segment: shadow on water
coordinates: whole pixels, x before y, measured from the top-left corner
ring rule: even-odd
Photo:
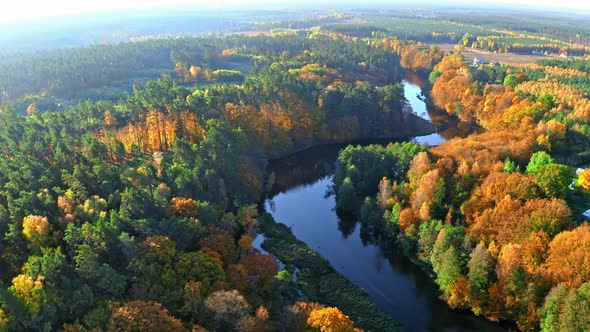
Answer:
[[[378,231],[358,222],[355,217],[335,210],[335,197],[331,194],[332,178],[338,151],[347,144],[331,144],[313,148],[282,159],[272,161],[269,165],[269,173],[274,173],[275,180],[264,204],[266,210],[274,216],[275,220],[284,223],[291,228],[295,236],[322,255],[341,273],[358,286],[366,290],[371,298],[380,308],[402,324],[408,331],[506,331],[505,327],[475,316],[466,311],[451,310],[439,297],[438,288],[425,272],[408,260],[395,246],[391,240],[383,239]],[[410,84],[411,89],[405,89],[406,98],[412,104],[417,102],[407,93],[413,93],[416,98],[415,88],[421,89],[417,85],[405,82],[407,88]],[[358,144],[387,144],[387,140],[354,142]]]
[[[272,160],[269,164],[268,174],[274,174],[274,179],[271,190],[266,195],[272,197],[279,193],[284,192],[298,186],[313,184],[320,178],[333,174],[337,157],[340,150],[348,145],[361,145],[380,144],[385,145],[389,143],[400,142],[404,140],[397,138],[386,138],[382,139],[368,139],[360,140],[344,143],[335,143],[316,146],[283,158]]]
[[[393,245],[392,241],[381,238],[378,232],[367,226],[358,222],[354,216],[345,213],[335,212],[335,197],[329,193],[332,182],[332,175],[322,176],[322,172],[317,172],[315,181],[308,177],[306,182],[284,190],[266,200],[265,208],[279,222],[284,223],[291,228],[295,236],[324,257],[341,273],[358,286],[366,290],[371,298],[380,308],[402,324],[408,331],[506,331],[502,326],[474,316],[468,312],[452,310],[440,299],[437,287],[425,272],[411,262]]]

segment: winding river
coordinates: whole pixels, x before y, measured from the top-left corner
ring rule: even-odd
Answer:
[[[337,214],[335,210],[335,197],[329,194],[335,162],[338,152],[344,145],[334,144],[312,148],[283,159],[273,161],[269,166],[276,177],[274,187],[265,202],[265,209],[274,216],[275,220],[290,226],[295,236],[322,255],[341,273],[358,286],[366,290],[373,301],[385,312],[389,314],[409,331],[505,331],[506,328],[473,315],[466,311],[451,310],[440,298],[437,287],[422,270],[413,264],[393,247],[390,242],[383,240],[349,216]],[[430,119],[430,115],[423,100],[420,86],[409,81],[404,81],[404,94],[414,112],[423,117]],[[444,142],[448,136],[441,134],[433,134],[427,136],[413,138],[417,142],[434,145]],[[379,143],[386,143],[386,141],[366,141],[358,144]]]

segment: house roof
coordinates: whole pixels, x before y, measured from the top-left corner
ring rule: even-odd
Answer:
[[[590,218],[590,209],[587,210],[581,214],[585,217]]]

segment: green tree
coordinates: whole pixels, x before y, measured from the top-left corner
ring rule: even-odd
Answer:
[[[544,104],[547,108],[547,109],[551,109],[555,107],[555,100],[553,96],[549,94],[545,94],[537,98],[537,102]]]
[[[517,77],[513,74],[510,74],[506,76],[503,82],[504,87],[505,86],[509,86],[513,88],[517,86],[519,83],[519,81]]]
[[[526,168],[526,174],[537,174],[537,173],[543,166],[548,165],[554,163],[553,159],[550,155],[543,151],[538,151],[540,152],[537,152],[532,155]]]
[[[590,283],[585,283],[577,289],[571,290],[565,300],[565,304],[560,320],[560,331],[570,331],[581,332],[590,330]]]
[[[564,198],[567,192],[568,186],[572,178],[571,172],[566,165],[556,164],[548,164],[539,168],[535,178],[535,182],[544,192],[547,197],[551,197]]]
[[[439,220],[432,220],[422,223],[419,228],[418,253],[418,258],[425,262],[429,264],[431,263],[430,259],[434,245],[437,239],[439,233],[442,228],[442,222]]]
[[[432,250],[431,261],[433,270],[436,274],[436,282],[444,293],[448,296],[450,289],[450,285],[455,281],[457,277],[461,276],[466,264],[465,257],[466,257],[463,246],[465,238],[465,231],[463,227],[444,226],[438,234],[437,239]]]
[[[468,269],[468,279],[474,291],[481,292],[486,292],[492,280],[495,264],[484,243],[480,242],[474,249],[471,254],[470,259],[467,265]]]
[[[355,211],[359,203],[359,199],[356,193],[355,188],[350,178],[346,177],[338,189],[336,197],[337,197],[337,203],[336,205],[338,209],[349,211]]]
[[[513,161],[512,161],[508,156],[504,162],[504,164],[503,171],[509,173],[520,172],[520,166],[516,165],[517,164]]]
[[[436,80],[440,77],[442,73],[441,72],[437,70],[433,70],[429,75],[428,81],[429,79],[430,84],[434,84]]]

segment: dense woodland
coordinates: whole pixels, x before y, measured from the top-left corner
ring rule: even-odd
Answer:
[[[280,272],[277,259],[250,246],[259,229],[257,203],[265,188],[265,167],[268,159],[321,142],[338,142],[370,136],[405,136],[415,132],[431,132],[431,125],[403,109],[400,80],[403,71],[398,54],[364,43],[297,37],[232,37],[154,41],[42,53],[3,62],[3,87],[7,100],[0,114],[1,127],[0,191],[0,283],[0,329],[5,330],[204,330],[264,331],[274,329],[334,328],[353,331],[353,322],[337,308],[314,303],[296,288],[287,270]],[[118,101],[83,101],[63,109],[47,107],[49,98],[62,101],[90,87],[100,87],[111,81],[131,78],[141,69],[162,66],[168,68],[163,77],[133,88],[131,95]]]
[[[456,138],[425,151],[411,142],[386,146],[348,147],[340,152],[334,183],[339,210],[352,210],[374,233],[385,234],[402,248],[403,252],[433,277],[447,303],[454,308],[468,309],[489,319],[513,321],[521,331],[584,331],[590,328],[588,300],[590,280],[588,257],[590,228],[581,216],[589,199],[588,170],[576,176],[574,166],[588,164],[588,94],[576,87],[586,88],[588,60],[546,61],[523,67],[492,66],[468,67],[460,54],[448,54],[436,65],[430,75],[432,102],[472,128],[472,134],[464,138]]]
[[[583,17],[562,16],[555,13],[540,15],[488,10],[459,11],[415,9],[413,13],[408,13],[408,10],[391,10],[376,14],[357,15],[357,22],[349,24],[337,24],[329,25],[324,29],[336,32],[361,37],[392,35],[404,40],[413,40],[431,44],[444,43],[457,44],[487,51],[504,53],[509,52],[530,54],[532,53],[559,54],[563,52],[578,55],[588,54],[590,50],[590,31],[585,27],[587,20]]]
[[[430,148],[413,143],[349,147],[340,152],[333,183],[339,209],[355,215],[375,233],[393,243],[434,278],[446,303],[492,320],[511,320],[522,331],[587,331],[590,327],[588,301],[590,294],[590,227],[579,217],[589,199],[590,170],[576,176],[574,167],[590,163],[589,60],[546,61],[524,66],[468,66],[460,54],[446,54],[424,42],[450,42],[498,51],[516,51],[521,41],[542,40],[556,49],[586,52],[586,34],[565,42],[558,32],[538,29],[525,36],[508,30],[502,34],[467,23],[430,20],[431,31],[417,23],[425,19],[376,16],[360,24],[303,29],[333,18],[303,21],[269,35],[163,39],[4,56],[0,64],[0,331],[100,331],[203,331],[210,330],[269,331],[350,331],[375,325],[361,319],[355,324],[350,317],[360,317],[353,306],[337,308],[331,298],[316,298],[270,255],[251,246],[265,216],[259,216],[257,204],[274,179],[265,173],[268,160],[321,143],[344,142],[367,137],[407,137],[432,133],[432,125],[404,108],[401,81],[405,69],[429,78],[430,101],[470,130],[470,135]],[[316,274],[337,278],[324,261]],[[515,37],[502,44],[489,43],[505,36]],[[553,36],[539,40],[541,32]]]

